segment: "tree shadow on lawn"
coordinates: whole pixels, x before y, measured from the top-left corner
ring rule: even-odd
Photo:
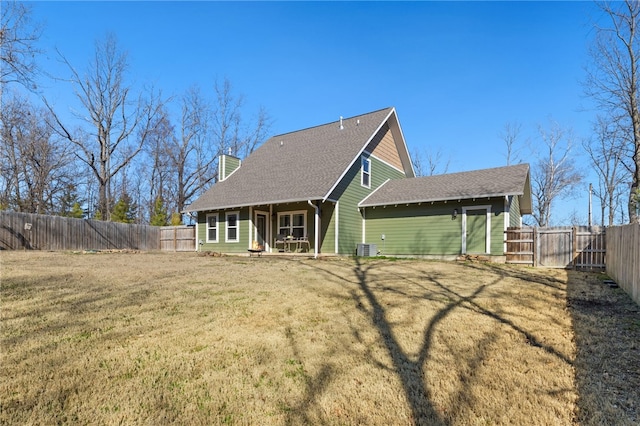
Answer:
[[[612,424],[621,425],[636,425],[640,423],[640,307],[620,288],[612,288],[604,284],[598,274],[573,271],[568,271],[567,304],[572,319],[576,345],[575,378],[579,396],[578,403],[578,419],[581,424],[590,425]]]
[[[355,264],[331,262],[325,268],[322,263],[307,263],[330,279],[339,282],[347,290],[357,309],[371,321],[392,362],[393,370],[400,380],[406,400],[410,409],[412,423],[420,425],[445,425],[465,420],[453,413],[444,411],[433,402],[432,393],[425,380],[429,373],[427,367],[436,335],[447,317],[464,309],[489,318],[522,335],[526,344],[542,349],[564,363],[571,365],[572,361],[567,355],[540,340],[531,332],[518,324],[499,309],[485,308],[476,299],[487,297],[492,287],[511,275],[512,271],[494,270],[482,266],[482,270],[491,272],[491,279],[485,283],[470,283],[464,294],[458,289],[450,288],[445,281],[441,281],[437,272],[431,273],[406,265],[404,274],[396,274],[381,270],[386,263],[362,261],[356,258]],[[394,324],[389,318],[387,305],[376,293],[381,291],[392,292],[406,300],[408,310],[411,300],[418,301],[432,300],[440,306],[422,331],[421,343],[415,355],[409,354],[403,348],[403,343],[394,330]],[[459,387],[450,399],[452,401],[473,399],[471,389],[474,379],[474,372],[483,362],[491,346],[499,338],[495,332],[488,332],[477,341],[472,353],[465,355],[465,359],[457,356],[456,363],[467,363],[460,368]],[[540,284],[559,291],[562,287],[561,283],[545,279]],[[407,284],[407,290],[392,284],[384,285],[387,280],[392,283],[403,282]],[[355,278],[346,271],[337,268],[351,268]],[[358,330],[352,330],[353,335],[358,339]],[[514,278],[518,278],[517,273],[513,270]],[[381,364],[380,368],[389,368]]]

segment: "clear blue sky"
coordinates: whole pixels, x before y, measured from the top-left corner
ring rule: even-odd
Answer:
[[[537,138],[537,124],[547,125],[550,118],[575,131],[578,159],[588,174],[588,162],[580,150],[580,138],[588,137],[593,113],[581,87],[594,20],[600,16],[593,2],[475,2],[138,2],[31,2],[34,20],[43,23],[42,46],[49,55],[42,65],[54,75],[68,76],[68,71],[56,61],[56,47],[79,69],[84,70],[94,51],[94,42],[111,32],[117,36],[120,47],[128,52],[132,74],[137,84],[153,84],[167,95],[178,95],[195,83],[211,93],[214,79],[229,78],[236,92],[246,95],[248,115],[263,105],[274,120],[272,134],[288,132],[387,107],[395,106],[410,150],[440,151],[450,160],[449,173],[505,165],[506,148],[499,134],[507,122],[520,122],[524,128],[521,140]],[[589,178],[579,198],[558,203],[554,209],[554,222],[561,222],[575,207],[586,222],[588,182],[598,183],[594,175]],[[46,91],[59,109],[70,103],[72,89],[67,85],[49,82]],[[526,162],[532,160],[525,149],[522,156]]]

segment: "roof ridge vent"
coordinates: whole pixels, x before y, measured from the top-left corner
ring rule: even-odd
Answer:
[[[343,122],[343,116],[340,116],[340,130],[343,130],[344,129]]]

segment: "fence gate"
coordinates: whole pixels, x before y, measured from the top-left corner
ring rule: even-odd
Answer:
[[[544,229],[542,228],[538,230],[536,249],[537,253],[537,264],[542,267],[561,268],[565,268],[572,265],[573,260],[572,229]]]
[[[530,227],[521,228],[509,227],[505,232],[506,254],[506,263],[555,268],[604,269],[605,265],[606,245],[605,228],[594,226],[590,227],[584,226],[574,227],[548,227],[544,228]]]
[[[160,231],[160,249],[163,251],[195,251],[196,246],[195,241],[195,226],[186,226],[170,226],[162,227]]]

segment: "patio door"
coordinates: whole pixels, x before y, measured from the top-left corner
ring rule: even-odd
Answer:
[[[257,243],[262,246],[266,249],[268,249],[268,213],[264,212],[256,211],[255,214],[255,240],[259,242]]]

